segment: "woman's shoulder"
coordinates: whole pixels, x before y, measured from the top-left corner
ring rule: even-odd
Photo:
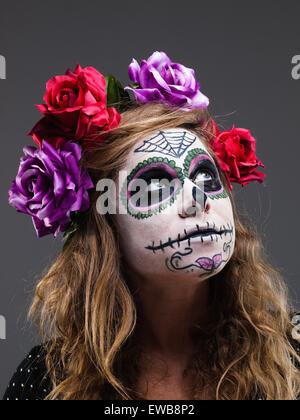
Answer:
[[[51,382],[48,376],[45,361],[46,352],[43,346],[35,346],[21,363],[14,374],[10,382],[4,395],[3,400],[44,400],[51,391]]]

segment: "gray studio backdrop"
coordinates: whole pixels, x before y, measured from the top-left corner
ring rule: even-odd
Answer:
[[[293,57],[300,55],[300,0],[268,0],[236,1],[232,0],[138,1],[119,2],[99,1],[0,1],[0,53],[6,61],[6,79],[0,79],[1,157],[0,173],[1,191],[1,258],[0,313],[6,320],[6,340],[0,340],[0,396],[21,359],[40,340],[37,332],[26,320],[26,315],[36,283],[42,272],[60,251],[62,242],[51,237],[37,239],[30,217],[19,214],[7,204],[7,192],[16,174],[23,146],[33,143],[26,134],[41,116],[33,104],[42,104],[46,81],[55,75],[63,74],[68,67],[74,68],[78,62],[84,67],[93,65],[104,74],[112,73],[124,83],[128,83],[127,68],[133,57],[139,60],[146,58],[155,50],[164,51],[173,59],[195,69],[203,91],[211,100],[210,111],[225,128],[231,128],[232,124],[251,129],[258,141],[257,154],[266,166],[267,179],[264,186],[254,183],[243,189],[235,185],[235,195],[241,212],[250,214],[257,223],[271,261],[281,272],[288,282],[293,300],[297,303],[300,293],[299,270],[299,157],[300,153],[299,130],[300,81],[292,63]]]

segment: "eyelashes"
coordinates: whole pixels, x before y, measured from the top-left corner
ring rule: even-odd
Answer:
[[[153,192],[157,193],[153,201],[153,196],[152,199],[152,204],[156,204],[166,199],[173,194],[175,188],[169,187],[171,182],[177,179],[178,180],[177,174],[170,173],[167,165],[153,166],[149,165],[148,169],[145,168],[144,172],[139,174],[131,184],[131,190],[129,194],[131,198],[137,192],[141,193],[146,197],[147,196],[149,203]],[[222,187],[217,169],[211,160],[207,159],[202,160],[197,162],[189,175],[189,179],[197,185],[204,185],[204,192],[212,192],[219,191]],[[138,185],[138,180],[143,180],[147,184],[147,188],[141,189]],[[205,174],[209,176],[200,179],[200,174]],[[140,202],[138,200],[137,205],[139,206]]]
[[[175,187],[171,184],[174,178],[168,171],[158,167],[154,167],[141,174],[138,178],[133,181],[131,185],[131,189],[129,192],[131,198],[137,193],[139,193],[139,198],[136,202],[136,207],[144,207],[145,204],[150,205],[154,205],[162,202],[167,199],[174,194]],[[146,182],[142,187],[139,182],[141,180]]]
[[[211,160],[205,159],[196,163],[196,164],[189,176],[189,177],[196,185],[197,183],[197,179],[200,173],[205,173],[210,175],[210,179],[203,179],[201,183],[204,184],[204,191],[207,192],[214,192],[220,190],[222,187],[219,175],[217,169]],[[199,179],[198,183],[200,183]]]
[[[189,179],[196,185],[200,186],[200,180],[205,193],[210,193],[211,199],[222,198],[218,192],[222,192],[223,190],[218,171],[213,162],[209,158],[206,152],[201,149],[195,149],[190,151],[184,162],[183,168],[176,165],[176,161],[160,157],[152,157],[139,163],[132,171],[123,185],[121,193],[122,202],[127,209],[130,215],[138,219],[144,219],[152,216],[162,211],[173,204],[177,198],[184,184],[185,177]]]
[[[121,194],[123,203],[127,207],[129,214],[138,219],[142,219],[147,218],[159,213],[174,203],[179,193],[184,182],[184,177],[182,169],[176,166],[176,162],[166,158],[154,157],[139,163],[129,176],[124,184]]]
[[[171,182],[173,180],[173,176],[170,174],[165,170],[161,168],[152,168],[148,170],[141,175],[140,175],[139,179],[142,179],[148,183],[146,184],[150,184],[152,181],[153,180],[161,180],[166,179]]]
[[[210,160],[205,159],[198,162],[197,163],[193,169],[189,176],[191,180],[194,180],[198,173],[200,172],[204,172],[206,171],[210,173],[216,178],[218,177],[218,174],[214,165]]]

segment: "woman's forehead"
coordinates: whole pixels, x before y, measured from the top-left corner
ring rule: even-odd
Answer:
[[[128,161],[128,166],[132,166],[137,162],[154,156],[166,158],[173,160],[177,163],[183,162],[189,152],[193,149],[201,149],[211,157],[204,141],[199,138],[196,134],[188,130],[181,128],[159,130],[143,138],[139,141],[137,143],[130,154]]]

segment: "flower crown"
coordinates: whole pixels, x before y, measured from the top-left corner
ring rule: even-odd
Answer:
[[[186,111],[197,108],[206,109],[210,101],[200,90],[200,83],[197,82],[194,71],[178,63],[173,63],[164,52],[156,52],[147,60],[143,60],[140,66],[134,58],[129,67],[129,78],[133,83],[124,88],[112,75],[105,77],[93,67],[82,68],[78,65],[73,73],[69,68],[65,75],[55,77],[48,81],[44,98],[45,104],[36,106],[44,116],[33,128],[28,135],[32,137],[38,148],[30,146],[24,147],[24,155],[21,159],[18,173],[9,191],[9,203],[18,211],[31,216],[38,238],[50,234],[56,237],[62,231],[67,238],[74,233],[79,222],[80,214],[90,207],[89,191],[94,185],[87,171],[79,165],[84,151],[91,152],[103,141],[110,130],[118,126],[121,120],[121,113],[131,101],[128,91],[132,91],[137,102],[144,103],[158,100]],[[255,156],[256,141],[249,131],[235,126],[229,131],[221,132],[213,120],[215,135],[211,136],[210,144],[217,157],[219,165],[226,175],[231,189],[231,182],[239,183],[243,186],[255,180],[261,183],[266,175],[255,170],[260,166],[265,167]],[[207,128],[204,124],[203,131]]]

